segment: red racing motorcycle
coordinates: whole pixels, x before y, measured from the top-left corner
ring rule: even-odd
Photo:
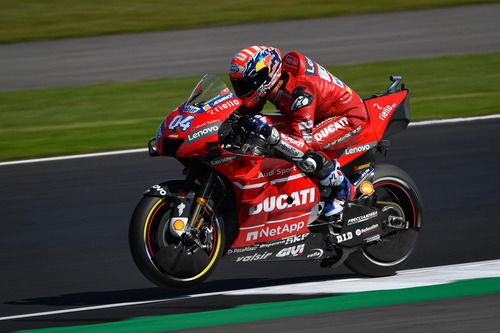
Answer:
[[[384,153],[389,145],[387,137],[406,128],[409,122],[409,90],[398,86],[402,78],[394,76],[387,92],[364,100],[369,116],[370,125],[357,134],[357,143],[336,153],[336,157],[356,189],[356,198],[347,204],[341,220],[333,223],[322,220],[321,214],[331,190],[321,188],[291,162],[277,156],[267,144],[246,129],[246,118],[236,111],[241,103],[219,78],[207,74],[196,86],[188,100],[173,112],[160,124],[156,136],[149,143],[149,153],[153,156],[163,155],[177,158],[187,169],[185,179],[167,180],[149,188],[133,213],[129,230],[129,240],[132,256],[140,271],[151,281],[161,287],[188,287],[198,284],[208,277],[222,257],[237,262],[292,260],[316,260],[324,267],[335,267],[344,264],[356,273],[368,276],[385,276],[394,274],[407,260],[415,246],[422,223],[422,208],[421,197],[414,181],[401,169],[393,165],[375,163],[377,154]],[[284,123],[280,114],[267,114],[268,121],[279,129]]]

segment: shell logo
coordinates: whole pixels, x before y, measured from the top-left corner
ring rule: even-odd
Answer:
[[[173,225],[173,229],[177,231],[181,231],[185,228],[185,224],[184,221],[183,221],[179,219],[178,219],[174,221],[172,225]]]

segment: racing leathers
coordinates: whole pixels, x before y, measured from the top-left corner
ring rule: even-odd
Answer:
[[[269,144],[273,145],[275,150],[296,163],[299,169],[318,178],[320,185],[335,188],[335,196],[330,204],[325,207],[324,214],[328,217],[338,216],[342,211],[345,200],[352,200],[354,195],[353,187],[349,181],[343,174],[338,163],[334,158],[336,152],[352,143],[367,121],[367,114],[363,101],[352,89],[317,63],[297,52],[290,52],[283,57],[280,87],[277,93],[266,96],[286,118],[286,123],[276,128],[268,125],[265,118],[261,115],[255,115],[250,120],[255,130],[265,137]],[[255,108],[245,110],[251,114],[255,114],[261,111],[266,100],[262,100]]]

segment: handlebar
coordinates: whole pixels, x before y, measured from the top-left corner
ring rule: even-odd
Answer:
[[[226,119],[219,129],[219,141],[222,148],[237,154],[259,156],[270,155],[272,150],[265,140],[256,135],[253,134],[248,130],[247,125],[248,116],[242,115],[236,111]]]
[[[159,155],[156,148],[156,137],[154,137],[148,141],[148,152],[151,157],[159,156]]]

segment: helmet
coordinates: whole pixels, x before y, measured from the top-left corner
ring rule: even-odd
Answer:
[[[229,75],[234,89],[237,96],[242,100],[242,104],[247,107],[251,107],[267,95],[278,81],[281,75],[281,67],[282,63],[280,50],[276,48],[264,46],[253,46],[244,49],[237,53],[233,58],[231,62],[230,73]]]

